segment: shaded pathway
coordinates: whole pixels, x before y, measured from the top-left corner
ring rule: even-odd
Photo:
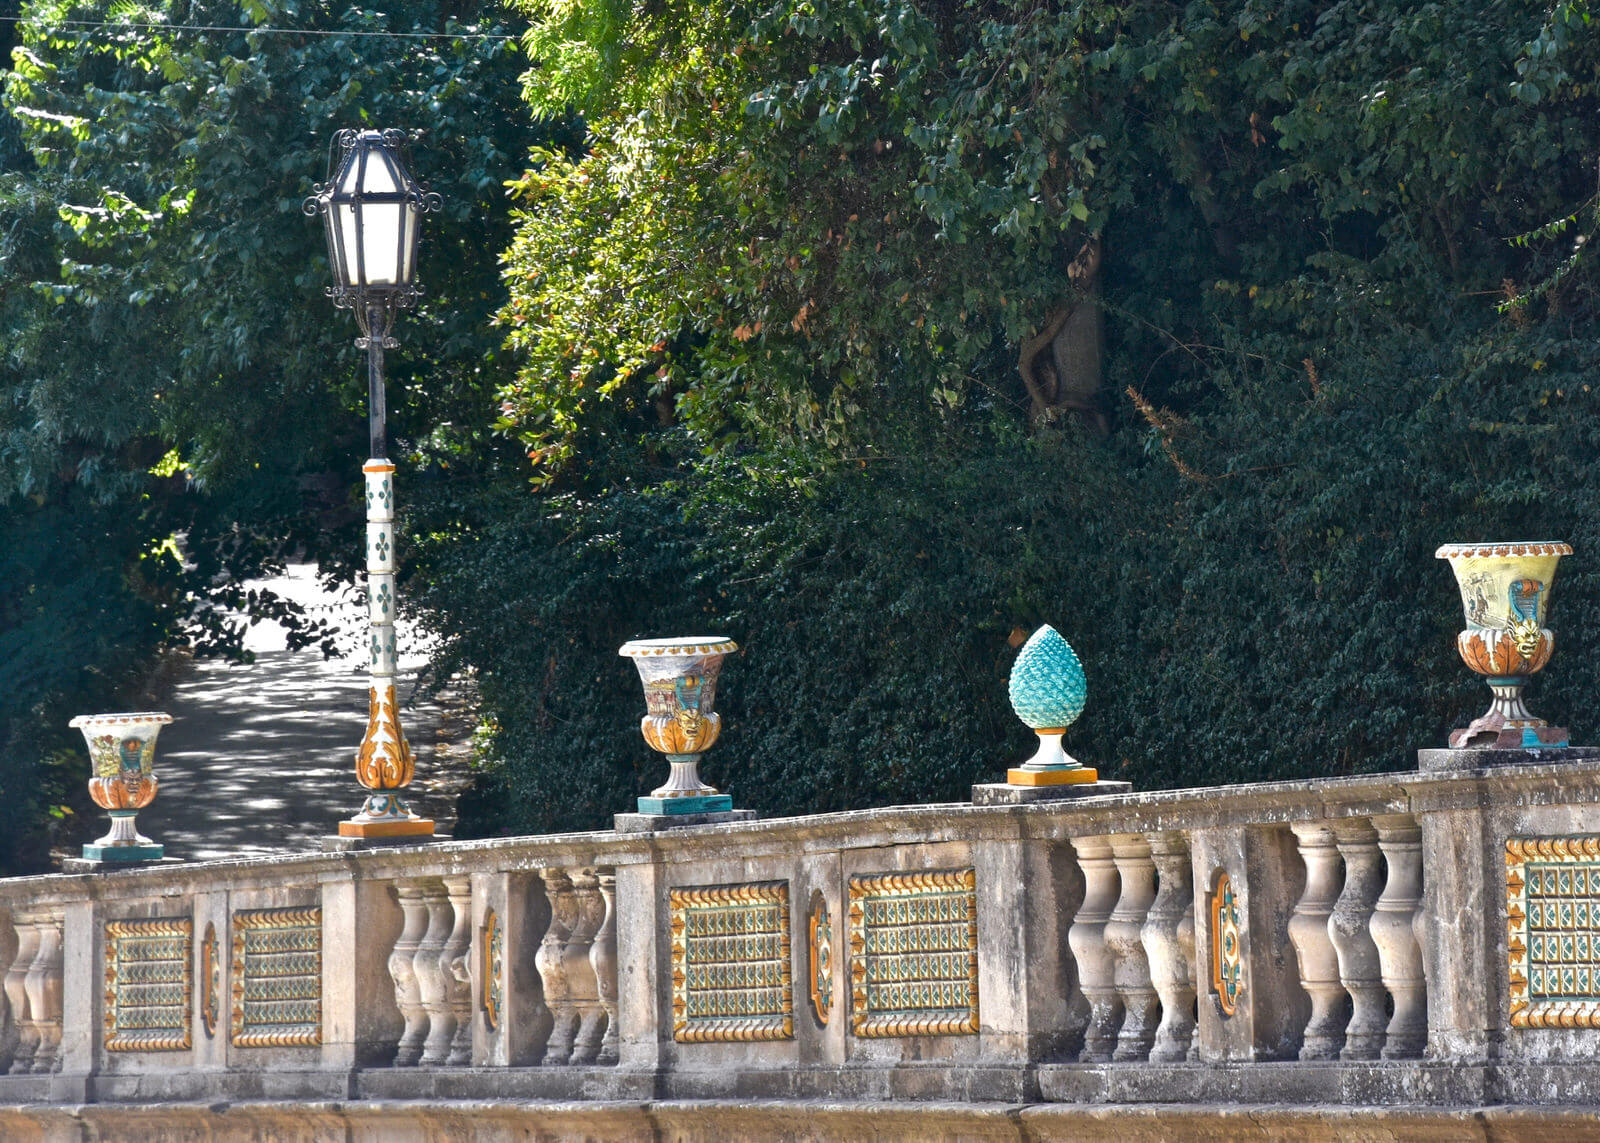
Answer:
[[[319,650],[287,651],[282,628],[267,623],[250,630],[245,645],[257,655],[254,665],[236,665],[207,659],[190,666],[161,706],[176,719],[161,735],[157,761],[160,795],[139,817],[140,831],[165,845],[168,856],[193,860],[315,848],[359,807],[364,793],[354,777],[354,755],[364,732],[368,700],[362,595],[354,590],[335,596],[320,591],[310,565],[290,565],[287,576],[254,584],[296,599],[316,617],[334,620],[341,632],[338,657],[325,660]],[[465,740],[471,728],[450,697],[422,700],[412,696],[417,673],[427,658],[414,630],[401,623],[399,687],[401,718],[416,757],[418,775],[411,788],[413,810],[436,820],[439,833],[453,829],[455,796],[467,781]]]

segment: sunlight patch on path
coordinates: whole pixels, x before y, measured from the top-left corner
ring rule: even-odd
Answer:
[[[360,807],[363,792],[354,776],[354,756],[365,729],[367,706],[366,616],[360,591],[329,594],[318,585],[312,565],[290,565],[285,576],[253,583],[299,601],[316,618],[334,620],[340,631],[337,657],[325,660],[319,650],[287,651],[282,627],[268,622],[249,631],[245,645],[257,655],[255,664],[239,665],[210,660],[195,663],[163,706],[176,720],[162,732],[157,762],[160,796],[138,819],[142,832],[166,845],[168,856],[196,860],[311,849]],[[402,603],[398,689],[402,705],[401,718],[418,763],[412,808],[435,818],[442,832],[452,827],[459,774],[438,773],[440,701],[413,696],[417,675],[428,657],[413,624],[405,623]]]

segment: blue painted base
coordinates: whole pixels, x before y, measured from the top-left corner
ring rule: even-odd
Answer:
[[[731,812],[732,800],[730,795],[716,795],[688,796],[671,798],[641,797],[637,799],[638,812],[642,814],[659,815],[672,815]]]
[[[107,862],[137,862],[161,860],[164,855],[164,846],[160,844],[142,845],[109,845],[85,844],[82,848],[83,859]]]

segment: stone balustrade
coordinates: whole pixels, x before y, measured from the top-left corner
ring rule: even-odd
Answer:
[[[261,1129],[240,1107],[355,1121],[340,1101],[421,1101],[410,1138],[468,1138],[448,1108],[509,1100],[550,1108],[595,1138],[652,1138],[671,1108],[701,1100],[748,1126],[810,1098],[895,1109],[875,1129],[882,1138],[926,1138],[916,1108],[1020,1106],[1067,1138],[1103,1138],[1070,1108],[1271,1105],[1301,1123],[1326,1122],[1330,1107],[1423,1107],[1444,1121],[1503,1105],[1583,1105],[1600,1096],[1600,839],[1600,764],[1584,762],[1118,795],[1014,806],[924,805],[633,834],[606,832],[449,843],[0,881],[0,1138],[47,1138],[51,1117],[103,1117],[125,1107],[124,1138],[178,1129],[146,1106],[162,1100],[220,1139]],[[629,1106],[656,1117],[626,1126]]]

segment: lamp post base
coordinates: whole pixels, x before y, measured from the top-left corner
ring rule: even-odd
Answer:
[[[1012,785],[1034,787],[1085,784],[1098,782],[1098,772],[1096,768],[1079,765],[1036,769],[1025,766],[1007,769],[1007,783]]]
[[[338,836],[360,838],[407,837],[423,835],[432,836],[435,830],[435,822],[429,819],[412,818],[392,821],[381,821],[363,822],[356,820],[346,820],[338,823]]]
[[[435,823],[431,820],[418,817],[412,813],[395,790],[373,791],[361,811],[351,819],[340,821],[337,832],[343,837],[368,838],[430,836],[434,833]]]

